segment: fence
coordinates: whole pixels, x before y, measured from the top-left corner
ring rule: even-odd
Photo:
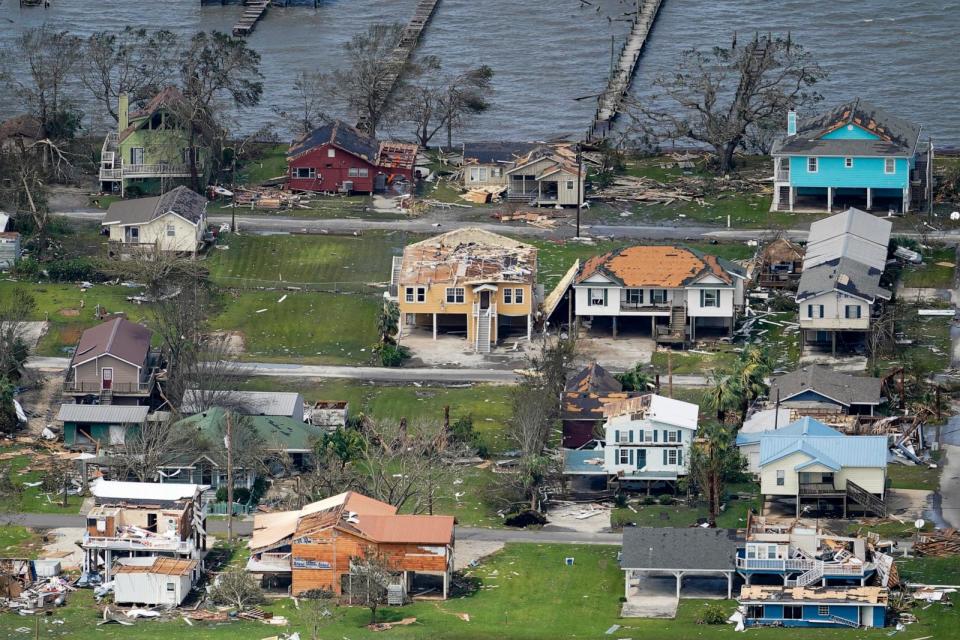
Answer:
[[[227,515],[228,507],[228,502],[212,502],[207,505],[207,511],[208,515]],[[238,516],[248,515],[253,512],[255,506],[234,502],[233,505],[233,515]]]

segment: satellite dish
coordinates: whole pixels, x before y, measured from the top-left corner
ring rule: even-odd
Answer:
[[[926,522],[922,519],[917,519],[914,523],[915,529],[919,530],[923,528]]]

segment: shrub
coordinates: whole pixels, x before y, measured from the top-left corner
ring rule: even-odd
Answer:
[[[614,496],[615,505],[619,508],[625,508],[627,505],[627,496],[623,491],[618,491]]]
[[[40,271],[40,265],[34,258],[21,258],[15,262],[12,271],[13,275],[23,279],[35,279],[39,277]]]
[[[94,262],[85,258],[77,258],[68,260],[58,260],[45,264],[45,268],[50,280],[60,282],[97,281],[102,281],[104,278]]]
[[[719,625],[725,624],[728,617],[726,610],[720,604],[707,604],[700,613],[697,618],[697,624]]]
[[[676,503],[676,498],[671,495],[666,494],[659,497],[659,505],[672,505]]]
[[[234,487],[233,494],[234,503],[247,504],[251,496],[251,491],[244,487]],[[228,497],[227,486],[222,486],[217,489],[216,496],[216,500],[219,502],[226,502]]]
[[[655,496],[644,496],[641,500],[641,504],[646,505],[655,505],[659,502]]]
[[[454,442],[468,445],[476,450],[478,456],[485,458],[489,455],[489,449],[482,439],[479,433],[474,429],[472,416],[462,416],[452,423],[450,428],[451,438]]]
[[[635,520],[636,516],[632,512],[625,510],[615,510],[611,512],[610,522],[611,528],[618,529],[627,526],[635,526],[636,524]]]
[[[391,344],[379,344],[374,348],[375,352],[379,355],[382,366],[387,367],[398,367],[402,365],[404,361],[410,357],[409,349],[403,346]]]

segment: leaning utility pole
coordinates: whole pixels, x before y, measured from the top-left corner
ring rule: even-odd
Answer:
[[[578,143],[577,148],[576,163],[577,161],[577,205],[576,228],[576,237],[579,238],[580,236],[581,212],[582,208],[582,144]]]
[[[233,535],[233,522],[232,518],[233,500],[233,478],[232,433],[232,413],[227,410],[226,417],[226,429],[225,444],[227,456],[227,501],[228,505],[227,512],[227,541],[231,543]]]

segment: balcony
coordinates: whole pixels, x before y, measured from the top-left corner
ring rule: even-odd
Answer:
[[[778,169],[780,170],[775,171],[775,182],[790,182],[790,174],[789,170]]]
[[[845,490],[837,488],[831,483],[820,482],[814,483],[807,483],[801,482],[799,485],[799,492],[800,496],[813,496],[836,495],[841,495],[845,494]]]
[[[171,164],[167,163],[153,164],[126,164],[121,161],[113,163],[119,167],[102,166],[100,170],[100,181],[116,181],[131,178],[152,178],[156,177],[183,178],[191,177],[190,164]],[[202,168],[199,164],[197,168],[198,173],[202,173]]]
[[[66,393],[81,394],[99,394],[103,391],[108,391],[115,395],[149,395],[152,391],[155,380],[155,374],[151,373],[144,381],[132,382],[113,381],[108,389],[104,389],[101,380],[78,380],[72,379],[73,374],[71,369],[71,377],[64,381],[63,389]]]
[[[737,557],[736,565],[738,569],[754,570],[775,571],[781,572],[790,571],[807,571],[815,567],[818,561],[806,559],[755,559],[751,558]]]
[[[183,540],[167,538],[159,535],[152,535],[144,537],[109,537],[91,536],[85,533],[82,544],[83,548],[107,549],[118,551],[160,551],[187,555],[193,553],[196,549],[193,539]]]
[[[620,311],[631,311],[652,313],[669,314],[671,313],[672,307],[667,303],[637,303],[631,302],[621,299],[620,304]]]

